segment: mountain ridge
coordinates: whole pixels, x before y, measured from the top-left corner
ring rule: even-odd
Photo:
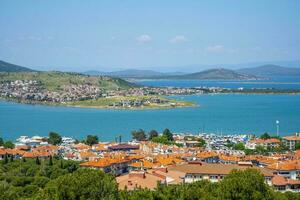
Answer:
[[[32,72],[37,71],[26,67],[25,67],[10,63],[0,60],[0,72]]]
[[[267,64],[269,65],[265,65],[254,67],[248,68],[244,68],[236,70],[237,71],[241,73],[243,73],[261,76],[299,76],[300,74],[300,68],[287,67],[279,66],[281,65]]]

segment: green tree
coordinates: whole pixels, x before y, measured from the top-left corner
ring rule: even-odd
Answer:
[[[151,130],[148,134],[148,139],[151,140],[156,137],[158,137],[158,132],[155,130]]]
[[[197,145],[197,147],[204,147],[206,143],[204,139],[202,138],[198,139],[199,143]]]
[[[147,139],[147,137],[144,130],[142,129],[138,129],[140,130],[135,130],[131,132],[132,136],[132,138],[138,141],[143,141]]]
[[[36,157],[36,164],[38,165],[42,164],[41,163],[39,159],[39,157]]]
[[[50,154],[49,161],[49,165],[52,166],[53,164],[53,159],[51,155]]]
[[[168,141],[173,141],[173,135],[169,129],[167,127],[163,132],[163,136],[165,136],[166,137]]]
[[[233,149],[238,150],[245,150],[245,146],[244,143],[241,142],[236,144],[233,146]]]
[[[58,133],[54,132],[50,132],[49,134],[48,143],[50,144],[57,145],[61,143],[62,142],[62,138]]]
[[[5,147],[3,148],[11,148],[11,149],[15,147],[14,143],[10,141],[6,141],[3,146]]]
[[[266,132],[260,136],[260,139],[265,139],[263,140],[269,139],[272,137]]]
[[[3,138],[0,137],[0,146],[3,146],[4,145],[4,141]]]
[[[296,143],[295,145],[295,149],[298,150],[300,149],[300,143]]]
[[[117,184],[113,176],[109,174],[105,174],[104,172],[98,170],[88,169],[80,169],[75,172],[70,174],[63,175],[56,179],[49,182],[43,190],[38,193],[37,199],[87,199],[91,200],[108,199],[118,199],[118,191]]]
[[[234,170],[226,177],[221,181],[220,186],[220,199],[231,200],[243,200],[241,199],[249,200],[253,199],[258,200],[269,200],[274,199],[273,193],[270,188],[267,184],[265,184],[263,176],[259,172],[258,170],[254,169],[248,169],[244,170]]]
[[[7,164],[8,162],[8,156],[9,155],[5,154],[4,159],[4,164]]]
[[[99,142],[98,136],[94,135],[88,135],[85,142],[86,144],[91,146],[95,144],[98,144]]]

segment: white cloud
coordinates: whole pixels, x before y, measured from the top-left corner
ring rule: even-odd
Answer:
[[[136,39],[137,42],[142,44],[151,42],[152,38],[148,35],[147,34],[143,34],[143,35],[138,36]]]
[[[169,40],[169,42],[174,44],[179,43],[183,43],[188,41],[188,39],[183,35],[177,35],[175,36]]]
[[[224,46],[222,45],[211,45],[213,46],[208,46],[206,49],[206,51],[211,52],[220,52],[224,50]]]

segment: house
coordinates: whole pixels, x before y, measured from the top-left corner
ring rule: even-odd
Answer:
[[[272,184],[275,190],[282,192],[290,191],[293,192],[300,192],[300,180],[297,180],[289,179],[283,176],[279,175],[275,175],[272,180]]]
[[[219,161],[219,156],[216,152],[212,151],[201,151],[203,152],[199,152],[196,156],[196,160],[201,161],[207,163],[218,163]]]
[[[287,136],[283,137],[283,144],[289,148],[289,150],[295,150],[296,144],[300,143],[300,137],[299,133],[295,133],[297,134],[294,136]]]
[[[268,169],[256,167],[251,165],[239,164],[213,164],[197,162],[193,162],[195,163],[190,163],[179,165],[169,167],[169,171],[173,171],[171,170],[177,171],[184,172],[183,181],[185,183],[190,183],[201,180],[208,180],[212,182],[218,182],[221,180],[230,173],[233,169],[244,170],[249,168],[254,169],[255,169],[261,172],[264,177],[266,183],[270,185],[272,184],[271,182],[273,175],[272,171],[268,170]]]
[[[86,168],[90,168],[97,169],[104,171],[106,173],[112,173],[115,175],[120,175],[128,172],[129,170],[129,165],[134,162],[135,162],[140,159],[141,159],[141,157],[135,156],[126,156],[119,154],[121,155],[110,155],[109,157],[105,157],[96,159],[86,162],[80,164],[80,167]]]
[[[137,145],[133,145],[122,143],[124,144],[119,144],[112,146],[110,146],[107,148],[111,151],[128,151],[135,150],[139,149],[139,146]]]
[[[117,184],[118,182],[119,189],[122,189],[133,190],[137,188],[143,188],[154,189],[157,187],[157,183],[165,183],[165,177],[154,174],[148,173],[144,171],[133,171],[128,174],[120,176],[116,178]]]
[[[279,147],[281,142],[279,139],[275,138],[271,138],[269,139],[258,139],[250,140],[250,141],[246,143],[245,147],[248,149],[250,149],[254,150],[257,146],[261,146],[265,148],[265,149]]]
[[[287,161],[279,161],[267,166],[268,169],[273,171],[274,174],[280,175],[286,178],[296,180],[300,173],[300,160],[289,160]]]
[[[175,171],[169,171],[168,168],[158,168],[156,169],[149,170],[143,171],[132,171],[128,174],[117,177],[116,179],[119,186],[119,189],[122,189],[133,190],[137,188],[146,188],[152,190],[153,190],[157,187],[157,183],[166,184],[178,184],[182,183],[182,178],[181,178],[184,174],[183,172]]]

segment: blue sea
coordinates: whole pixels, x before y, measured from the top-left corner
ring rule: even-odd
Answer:
[[[266,80],[252,80],[250,81],[246,80],[236,81],[226,80],[222,81],[218,80],[166,80],[136,80],[135,82],[142,85],[158,87],[158,86],[171,87],[220,87],[225,88],[236,89],[241,87],[246,88],[265,88],[288,89],[300,89],[300,76],[282,76],[278,77],[274,76]]]
[[[297,131],[300,131],[300,95],[277,95],[233,94],[223,94],[211,95],[204,95],[176,96],[170,98],[196,102],[199,106],[195,108],[182,108],[166,110],[113,110],[55,107],[36,105],[27,105],[0,101],[0,137],[7,139],[15,139],[21,135],[47,135],[49,131],[55,131],[65,136],[71,136],[75,138],[82,139],[88,134],[94,134],[98,135],[101,141],[113,140],[117,135],[122,135],[124,140],[131,140],[131,130],[142,128],[147,131],[154,129],[161,131],[165,128],[168,128],[174,132],[183,132],[198,133],[204,131],[208,133],[230,134],[247,133],[261,134],[265,132],[269,132],[275,135],[276,129],[275,120],[280,120],[280,135],[286,135],[293,134]]]

